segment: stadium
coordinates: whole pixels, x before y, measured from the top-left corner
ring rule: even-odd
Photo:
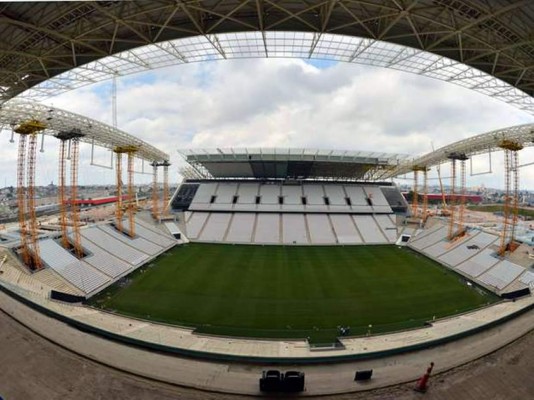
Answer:
[[[534,124],[516,125],[473,135],[422,155],[350,150],[269,147],[172,150],[182,159],[181,180],[171,193],[178,176],[169,154],[145,140],[119,129],[116,122],[116,78],[172,65],[237,58],[269,57],[316,58],[396,69],[458,84],[500,100],[533,114],[532,55],[528,35],[534,23],[531,3],[500,0],[497,9],[488,9],[480,2],[409,2],[405,3],[340,1],[107,2],[7,3],[1,6],[4,47],[0,52],[0,123],[5,137],[18,144],[15,216],[0,226],[0,308],[4,314],[37,335],[83,358],[142,379],[208,392],[256,396],[271,392],[298,392],[307,396],[352,393],[405,384],[425,392],[430,374],[452,372],[529,334],[533,323],[534,246],[520,235],[529,225],[519,218],[519,175],[533,164],[518,157],[534,143]],[[500,223],[489,226],[468,216],[467,163],[482,154],[491,157],[496,151],[504,154],[504,195]],[[42,102],[54,96],[105,80],[113,81],[113,126]],[[89,148],[92,167],[112,169],[116,179],[112,197],[83,198],[79,192],[80,153]],[[37,205],[37,149],[58,148],[57,203]],[[438,195],[429,193],[429,174],[450,165],[449,186]],[[134,179],[138,173],[151,176],[149,194],[141,196]],[[411,198],[402,193],[399,181],[410,174]],[[98,164],[97,149],[110,151],[110,165]],[[450,15],[461,25],[442,31]],[[430,206],[432,196],[444,205]]]

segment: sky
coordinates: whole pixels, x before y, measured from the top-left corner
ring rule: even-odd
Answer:
[[[452,84],[413,74],[381,68],[342,63],[291,59],[249,59],[216,61],[176,66],[119,78],[117,83],[118,127],[171,154],[171,184],[179,180],[178,170],[183,164],[177,149],[228,147],[287,147],[375,151],[421,155],[452,142],[492,130],[525,123],[534,123],[534,117],[498,100]],[[49,98],[46,103],[111,124],[111,86],[108,81]],[[45,153],[38,153],[38,169],[37,184],[57,183],[57,142],[49,137],[45,143]],[[0,185],[14,185],[16,177],[16,144],[9,144],[9,131],[0,133],[0,171],[3,178]],[[89,147],[84,145],[81,150],[80,184],[114,183],[114,171],[89,165]],[[502,153],[494,153],[492,160],[494,174],[468,177],[467,186],[483,185],[498,188],[503,186]],[[534,190],[534,166],[521,169],[520,189]],[[473,161],[474,173],[488,170],[488,156],[478,156]],[[102,164],[110,164],[109,152],[100,150],[95,159]],[[520,156],[521,163],[528,162],[534,155],[533,150],[523,150]],[[137,174],[135,180],[139,183],[150,183],[150,175]],[[442,176],[448,176],[448,166],[442,166]]]

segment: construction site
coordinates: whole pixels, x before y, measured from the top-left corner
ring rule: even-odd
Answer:
[[[91,368],[91,388],[80,387],[65,366],[82,371],[88,365],[181,393],[190,390],[191,398],[253,396],[290,392],[302,396],[410,398],[399,387],[426,393],[431,376],[451,374],[499,354],[499,365],[517,365],[522,351],[500,353],[511,343],[531,336],[534,323],[534,233],[531,204],[521,200],[521,192],[532,190],[521,182],[534,165],[528,155],[534,144],[534,123],[523,123],[534,114],[534,77],[531,34],[534,23],[534,7],[529,1],[468,2],[404,1],[161,1],[155,2],[9,2],[0,4],[0,71],[0,140],[13,144],[3,154],[16,154],[4,180],[0,228],[0,320],[4,371],[0,376],[0,398],[35,398],[42,387],[50,397],[101,397]],[[364,150],[365,120],[352,114],[342,117],[359,122],[348,137],[362,149],[244,147],[238,133],[243,109],[232,126],[233,142],[211,149],[177,149],[182,137],[204,130],[200,116],[194,128],[171,124],[174,136],[163,141],[159,124],[118,123],[118,81],[136,74],[188,64],[253,58],[299,58],[317,73],[327,62],[387,69],[453,84],[516,108],[519,116],[510,127],[491,121],[481,129],[443,137],[440,147],[424,154],[406,145],[411,154],[396,153],[398,141],[410,139],[393,135],[404,116],[398,115],[386,137],[394,153],[385,152],[378,139]],[[472,400],[489,388],[501,398],[532,398],[534,390],[519,370],[489,382],[478,375],[476,392],[455,375],[455,388],[442,397]],[[53,97],[85,88],[74,96],[97,95],[111,114],[110,124],[97,119],[105,115],[73,101],[66,110],[53,104]],[[488,186],[502,180],[502,196],[485,205],[468,187],[485,179]],[[314,143],[310,129],[325,137],[339,133],[333,125],[299,130],[306,143]],[[106,169],[111,180],[84,185],[83,172]],[[475,156],[488,157],[488,171],[480,173],[472,166]],[[118,398],[137,392],[129,386],[104,395]],[[156,73],[138,80],[144,91],[157,79]],[[258,78],[245,69],[234,95],[243,84]],[[338,102],[337,93],[322,98],[324,110]],[[416,137],[436,136],[434,121]],[[55,175],[49,186],[41,186],[46,167]],[[52,154],[50,165],[39,165],[39,152]],[[290,138],[295,125],[275,127]],[[12,333],[47,339],[25,341]],[[65,353],[38,350],[48,345]],[[407,182],[409,196],[401,192],[401,182]],[[213,138],[224,138],[217,124]],[[171,99],[188,94],[172,90]],[[432,194],[430,182],[437,179],[438,187]],[[97,83],[109,83],[110,94]],[[503,165],[497,176],[491,165]]]

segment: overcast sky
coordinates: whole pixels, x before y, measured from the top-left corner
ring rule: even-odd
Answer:
[[[118,127],[171,154],[171,180],[177,182],[181,162],[176,150],[187,148],[242,147],[298,147],[392,152],[420,155],[442,146],[473,135],[513,125],[534,122],[533,117],[506,104],[478,93],[447,83],[407,73],[380,68],[337,63],[290,59],[254,59],[209,62],[172,67],[118,79]],[[47,103],[111,124],[110,85],[109,81],[51,98]],[[48,137],[45,153],[38,153],[38,184],[57,183],[57,142]],[[0,148],[0,170],[4,178],[0,185],[14,185],[16,176],[16,146],[8,144],[9,132],[2,132],[3,144]],[[89,166],[89,148],[83,147],[79,183],[113,183],[114,176],[111,170]],[[468,178],[468,185],[502,186],[502,152],[493,156],[494,174]],[[521,169],[521,189],[534,190],[534,167]],[[476,157],[475,162],[476,172],[488,170],[487,157]],[[533,158],[533,151],[527,150],[521,153],[521,163]],[[102,150],[97,157],[100,162],[109,164],[109,154]],[[150,182],[150,176],[137,175],[136,182]],[[443,175],[448,177],[448,167],[443,167]]]

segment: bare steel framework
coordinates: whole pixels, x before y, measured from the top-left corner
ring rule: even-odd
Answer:
[[[161,162],[169,160],[169,155],[146,142],[111,126],[84,116],[57,108],[45,105],[32,101],[17,101],[13,100],[2,105],[0,109],[0,127],[10,128],[30,120],[40,121],[46,124],[46,128],[41,132],[45,135],[55,136],[59,132],[77,129],[84,135],[79,140],[94,146],[103,147],[112,150],[118,146],[136,146],[140,148],[136,153],[137,158],[150,162],[156,161]]]
[[[168,164],[169,155],[126,133],[102,123],[79,115],[33,102],[9,101],[0,108],[0,127],[10,127],[12,134],[12,142],[15,132],[19,137],[19,146],[17,168],[17,193],[20,234],[20,256],[24,263],[32,269],[39,269],[43,266],[39,254],[38,229],[35,208],[35,188],[36,154],[39,134],[43,144],[45,135],[54,136],[60,140],[59,161],[59,192],[60,216],[63,237],[62,242],[64,247],[73,249],[78,258],[84,256],[79,229],[79,210],[76,202],[78,173],[79,143],[84,142],[103,147],[114,150],[122,149],[117,155],[118,166],[120,166],[120,152],[128,152],[128,190],[131,200],[133,196],[134,152],[136,157],[152,163]],[[70,216],[72,231],[72,243],[68,240],[65,165],[67,155],[67,145],[71,166],[70,202]],[[133,221],[134,203],[129,201],[130,234],[135,235]],[[122,214],[118,211],[118,226],[122,228]],[[120,168],[118,168],[118,186],[120,187]]]
[[[418,158],[402,162],[382,175],[381,178],[391,178],[411,172],[415,173],[421,168],[428,168],[439,165],[449,160],[451,161],[451,193],[449,210],[450,214],[448,239],[452,239],[463,234],[464,230],[463,224],[466,181],[466,170],[465,161],[474,155],[488,153],[499,150],[503,150],[505,154],[505,187],[504,224],[501,234],[501,241],[499,254],[503,255],[508,251],[514,251],[515,228],[518,218],[518,202],[519,172],[520,168],[532,165],[532,161],[522,165],[519,164],[519,151],[528,146],[534,146],[534,124],[526,124],[505,128],[478,135],[450,144]],[[460,197],[456,196],[456,161],[460,161]],[[418,183],[416,178],[414,188]],[[413,207],[416,209],[416,202]]]
[[[7,100],[20,94],[39,99],[113,77],[171,65],[210,60],[252,57],[295,57],[334,60],[392,68],[447,81],[473,89],[534,113],[534,44],[531,33],[534,22],[534,2],[527,0],[494,0],[446,1],[424,0],[160,0],[134,0],[126,2],[7,2],[0,5],[0,71],[0,99]]]
[[[431,167],[445,163],[449,158],[450,154],[455,153],[460,153],[471,157],[475,155],[501,150],[501,144],[503,140],[508,140],[522,145],[526,147],[534,146],[534,124],[524,124],[504,128],[473,136],[468,138],[445,146],[422,156],[401,162],[398,166],[387,171],[378,178],[382,179],[386,179],[410,173],[417,166],[422,166]]]

